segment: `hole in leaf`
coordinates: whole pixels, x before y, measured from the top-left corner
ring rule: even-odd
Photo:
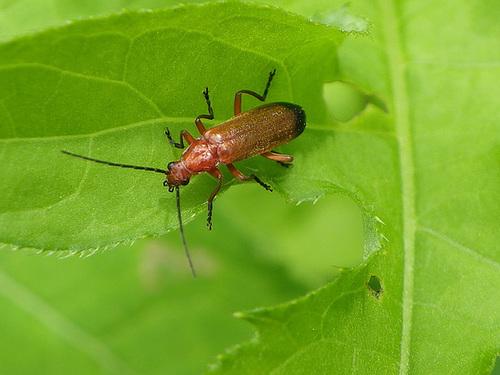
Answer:
[[[249,247],[248,251],[255,251],[264,258],[287,269],[290,275],[310,288],[316,288],[338,275],[339,269],[355,267],[367,257],[366,253],[376,250],[376,244],[366,244],[367,232],[376,232],[366,222],[364,213],[356,202],[349,197],[341,194],[329,194],[324,196],[315,203],[311,201],[304,201],[298,205],[289,203],[271,194],[263,194],[251,184],[242,184],[228,190],[218,202],[218,227],[224,232],[240,233],[246,236]],[[231,227],[223,228],[225,219]],[[242,212],[235,218],[235,212]],[[244,250],[238,250],[243,254]]]
[[[380,299],[381,294],[383,293],[383,289],[381,281],[377,276],[373,275],[372,275],[369,280],[367,284],[367,286],[371,293],[375,298]]]
[[[372,104],[386,112],[388,111],[386,104],[377,96],[373,94],[368,94],[355,85],[351,83],[340,81],[325,83],[323,87],[323,97],[329,112],[337,121],[344,122],[348,122],[363,111],[368,104]]]

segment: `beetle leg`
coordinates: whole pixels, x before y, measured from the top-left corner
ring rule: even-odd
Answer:
[[[282,166],[287,168],[291,166],[291,162],[294,160],[292,156],[284,154],[279,153],[275,151],[271,151],[262,154],[260,155],[271,160],[273,160],[280,164]]]
[[[178,143],[174,141],[172,137],[168,128],[169,127],[165,128],[165,134],[172,145],[177,148],[182,148],[186,147],[184,145],[183,138],[190,144],[195,140],[193,136],[187,131],[186,130],[182,130],[180,134],[180,142]]]
[[[201,121],[202,118],[205,119],[213,120],[214,118],[213,110],[211,106],[211,103],[209,97],[209,95],[208,86],[203,92],[208,108],[209,115],[200,115],[196,118],[195,123],[201,135],[203,135],[204,134],[206,130],[204,126]]]
[[[213,203],[212,203],[214,199],[221,187],[222,183],[223,175],[218,169],[215,169],[211,171],[208,171],[210,174],[218,179],[218,183],[216,188],[215,189],[211,194],[208,200],[208,210],[207,225],[210,231],[213,223],[211,221],[213,209]]]
[[[272,160],[284,163],[289,163],[293,161],[294,160],[292,156],[284,154],[279,153],[275,151],[269,151],[271,152],[266,152],[260,155],[262,156],[271,160]]]
[[[276,72],[276,68],[274,70],[270,72],[267,84],[266,85],[263,95],[260,95],[252,91],[246,90],[242,90],[236,93],[235,97],[234,106],[234,115],[236,116],[240,114],[241,112],[241,97],[243,93],[248,94],[253,96],[261,101],[265,101],[272,80]]]
[[[229,170],[235,177],[241,181],[247,181],[254,180],[267,190],[272,192],[272,188],[268,185],[262,182],[256,175],[252,173],[251,175],[247,177],[237,169],[235,168],[233,164],[226,164],[226,165]]]

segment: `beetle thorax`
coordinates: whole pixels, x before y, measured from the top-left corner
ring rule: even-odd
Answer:
[[[189,170],[193,175],[213,170],[220,164],[217,155],[217,147],[208,142],[204,138],[199,138],[189,145],[189,147],[182,153],[181,160],[187,170]]]

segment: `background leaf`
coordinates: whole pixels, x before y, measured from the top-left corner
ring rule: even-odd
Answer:
[[[316,122],[290,147],[304,154],[292,171],[273,170],[266,164],[247,164],[267,172],[282,193],[297,201],[342,190],[362,207],[368,238],[365,256],[377,247],[375,227],[388,239],[383,248],[361,268],[343,272],[338,281],[288,305],[241,314],[258,328],[259,338],[224,357],[215,371],[288,373],[337,371],[351,373],[487,373],[499,348],[498,295],[498,111],[496,91],[498,51],[495,46],[499,7],[491,3],[454,3],[453,7],[406,2],[356,2],[349,14],[365,15],[373,25],[373,39],[347,39],[340,50],[341,75],[335,76],[356,84],[371,104],[379,98],[388,105],[389,115],[372,104],[350,124],[330,126],[321,105]],[[3,306],[22,306],[2,311],[2,321],[10,323],[1,352],[6,354],[5,368],[29,371],[31,363],[49,373],[68,366],[82,372],[124,373],[124,369],[143,373],[198,372],[204,362],[226,345],[250,334],[246,328],[229,319],[216,320],[228,312],[279,302],[297,296],[327,277],[324,265],[350,265],[338,259],[337,241],[330,238],[337,221],[324,213],[335,210],[322,199],[314,206],[307,206],[296,219],[303,227],[292,227],[296,211],[288,206],[275,206],[277,197],[247,185],[230,190],[217,203],[217,225],[209,236],[198,228],[205,226],[203,215],[186,228],[203,275],[196,285],[177,274],[186,260],[170,257],[179,253],[136,248],[57,263],[51,258],[27,258],[11,253],[2,254],[3,276],[2,281]],[[280,5],[317,19],[330,19],[343,12],[342,4],[286,3]],[[91,341],[76,348],[57,332],[65,317],[91,335],[108,351]],[[53,326],[39,305],[29,305],[39,297],[61,314]],[[306,224],[322,218],[331,225],[320,238]],[[381,283],[379,292],[366,285],[374,274]],[[222,110],[230,111],[230,99],[221,100]],[[35,349],[26,358],[26,338]],[[19,293],[18,285],[25,286],[29,294]],[[298,250],[288,251],[294,238]],[[373,224],[378,216],[386,226]],[[321,260],[313,268],[310,258]],[[284,97],[275,84],[277,98]],[[172,232],[174,243],[178,246],[177,234]],[[283,267],[272,266],[279,260]],[[140,265],[148,265],[141,274]]]

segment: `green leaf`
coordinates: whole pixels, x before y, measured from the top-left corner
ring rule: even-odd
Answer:
[[[318,88],[325,79],[333,76],[335,49],[344,36],[336,30],[272,9],[232,3],[179,8],[153,12],[129,12],[101,19],[84,21],[5,44],[0,47],[0,96],[2,100],[2,170],[0,233],[1,242],[14,246],[40,249],[77,251],[103,247],[149,235],[158,235],[178,226],[174,198],[162,184],[165,176],[110,167],[88,162],[62,154],[60,150],[119,163],[148,166],[165,169],[168,162],[175,160],[180,156],[168,143],[163,133],[166,126],[176,135],[184,128],[194,132],[193,118],[207,111],[201,91],[208,85],[217,120],[230,118],[234,93],[243,88],[262,91],[270,71],[275,67],[278,72],[268,99],[298,102],[311,112],[308,119],[312,123],[326,117]],[[187,218],[204,209],[204,203],[215,185],[211,177],[196,177],[182,192],[183,216]],[[259,174],[279,188],[279,179],[284,179],[286,170],[272,164],[269,172]],[[245,98],[244,106],[256,105],[255,100]],[[301,142],[297,148],[307,149],[307,143]],[[326,65],[321,69],[313,68],[321,62]],[[232,17],[237,12],[245,16]]]
[[[211,373],[238,374],[244,373],[267,374],[337,373],[382,374],[488,374],[500,350],[500,291],[499,211],[500,161],[497,83],[500,79],[497,18],[500,10],[499,4],[459,2],[448,8],[437,3],[419,7],[410,2],[374,2],[358,2],[352,12],[367,15],[373,24],[373,40],[348,38],[340,49],[340,63],[344,80],[361,86],[367,97],[375,94],[388,102],[388,115],[371,105],[353,121],[308,142],[315,145],[307,154],[308,165],[288,179],[284,187],[311,184],[310,189],[318,188],[319,182],[339,186],[352,193],[385,224],[381,230],[388,241],[363,267],[343,272],[338,280],[289,304],[242,313],[237,315],[255,326],[257,334],[253,341],[237,346],[221,357]]]
[[[270,100],[290,100],[306,106],[310,122],[306,133],[283,150],[296,156],[295,168],[284,171],[264,161],[250,161],[244,166],[262,171],[282,194],[297,202],[341,191],[360,205],[366,225],[366,256],[379,246],[374,227],[386,238],[381,249],[359,268],[343,271],[339,280],[288,304],[239,314],[259,331],[255,339],[222,355],[213,373],[369,373],[400,374],[488,373],[500,350],[499,293],[499,168],[497,83],[500,79],[498,42],[500,6],[495,2],[474,3],[461,1],[449,5],[382,1],[358,1],[349,13],[368,17],[373,26],[372,38],[348,38],[339,51],[340,74],[331,75],[331,30],[322,27],[309,53],[280,55],[266,59],[273,47],[258,51],[255,64],[242,65],[240,54],[252,53],[259,28],[249,30],[251,43],[240,50],[229,42],[235,53],[221,56],[198,54],[188,61],[199,67],[197,78],[176,83],[175,97],[147,73],[161,80],[158,67],[145,73],[148,86],[127,96],[118,84],[107,97],[117,103],[121,94],[127,105],[101,116],[126,131],[119,121],[153,111],[150,96],[163,114],[168,98],[186,112],[159,121],[179,119],[178,127],[193,128],[192,118],[206,110],[200,92],[207,84],[222,97],[212,99],[218,120],[230,116],[231,94],[242,88],[260,90],[268,70],[278,61],[291,78],[277,77],[271,91]],[[33,347],[17,337],[36,342],[36,350],[28,352],[32,363],[42,364],[38,372],[52,373],[61,361],[75,373],[124,373],[121,362],[144,373],[199,373],[198,358],[210,358],[209,351],[240,340],[245,333],[210,315],[220,316],[230,311],[282,301],[304,289],[304,279],[339,262],[332,256],[336,243],[328,242],[335,226],[322,207],[324,199],[296,216],[290,206],[280,211],[261,203],[267,192],[239,195],[241,188],[230,190],[216,205],[217,224],[210,236],[199,230],[205,220],[201,214],[188,237],[204,251],[194,252],[195,259],[205,255],[201,273],[222,281],[209,289],[204,278],[194,286],[181,285],[178,278],[161,283],[161,292],[148,298],[149,289],[135,291],[142,280],[126,275],[134,272],[133,249],[120,253],[103,268],[99,257],[89,258],[97,264],[87,273],[84,265],[56,267],[50,274],[36,259],[10,254],[12,261],[0,263],[30,287],[98,339],[118,357],[89,355],[84,346],[59,345],[55,355],[46,352],[55,339],[41,330],[57,331],[61,324],[35,325],[16,310],[0,320],[19,323],[20,330],[10,323],[2,335],[2,353],[9,353],[3,367],[23,373],[32,372],[24,353]],[[100,180],[92,194],[107,188],[106,202],[127,188],[135,193],[158,183],[154,177],[111,168],[99,172],[96,165],[78,166],[77,160],[68,161],[74,169],[57,172],[63,161],[53,166],[40,145],[24,151],[19,142],[38,141],[38,137],[21,138],[17,135],[1,144],[18,146],[15,154],[1,163],[19,163],[22,167],[1,181],[3,202],[23,208],[26,203],[52,209],[36,199],[40,185],[49,184],[46,196],[59,186],[71,186],[85,172]],[[155,133],[131,132],[138,140],[111,134],[96,156],[117,156],[148,164],[175,156],[161,138],[162,122]],[[354,84],[369,103],[363,112],[347,124],[331,124],[319,94],[320,84],[337,78]],[[24,76],[29,95],[18,112],[44,118],[41,124],[53,123],[51,107],[67,109],[32,83],[32,76]],[[214,180],[200,176],[183,193],[184,217],[200,210]],[[31,38],[0,47],[0,59],[46,48],[36,40],[61,31],[55,30],[33,38],[30,47],[18,47]],[[104,66],[113,61],[112,50],[100,65],[87,67],[92,52],[81,54],[77,64],[83,77],[112,72]],[[143,196],[165,200],[158,215],[171,215],[162,225],[175,227],[171,198],[160,188]],[[85,137],[103,138],[107,132],[48,137],[44,142],[74,143],[86,151]],[[31,299],[0,277],[2,295],[20,305]],[[318,3],[281,5],[317,19]],[[72,99],[88,98],[87,102],[68,105],[67,112],[78,111],[91,100],[82,88]],[[230,77],[222,76],[221,59],[238,62]],[[41,320],[52,317],[36,305],[23,308]],[[132,31],[128,22],[122,22],[115,40],[117,44]],[[67,68],[75,54],[64,52],[62,37],[59,62]],[[218,22],[218,14],[208,12],[192,23]],[[321,219],[332,226],[323,235],[311,232],[311,222],[321,229]],[[17,91],[1,92],[0,110],[3,115],[6,100]],[[83,22],[79,33],[84,40],[87,28],[98,21]],[[97,44],[98,32],[89,43],[80,43],[79,51]],[[283,29],[277,26],[267,37],[283,38]],[[9,179],[23,173],[30,177],[15,185]],[[285,277],[292,272],[302,284],[300,288]],[[32,229],[37,239],[43,237],[47,227]],[[278,261],[285,264],[285,270],[268,266]],[[41,76],[49,85],[55,71]],[[232,37],[237,39],[243,29],[234,27]],[[36,98],[40,101],[37,114],[31,108]],[[72,219],[89,212],[90,200],[86,211],[73,213]],[[314,268],[309,265],[311,256],[319,260]],[[174,270],[148,273],[156,277]],[[142,203],[129,208],[141,212]],[[236,5],[218,4],[216,10]],[[52,173],[57,179],[39,179]],[[108,220],[118,213],[112,212],[103,217]],[[146,89],[158,86],[154,95]],[[151,264],[164,264],[155,257]],[[222,237],[217,228],[227,228]],[[224,263],[219,257],[232,258]]]

